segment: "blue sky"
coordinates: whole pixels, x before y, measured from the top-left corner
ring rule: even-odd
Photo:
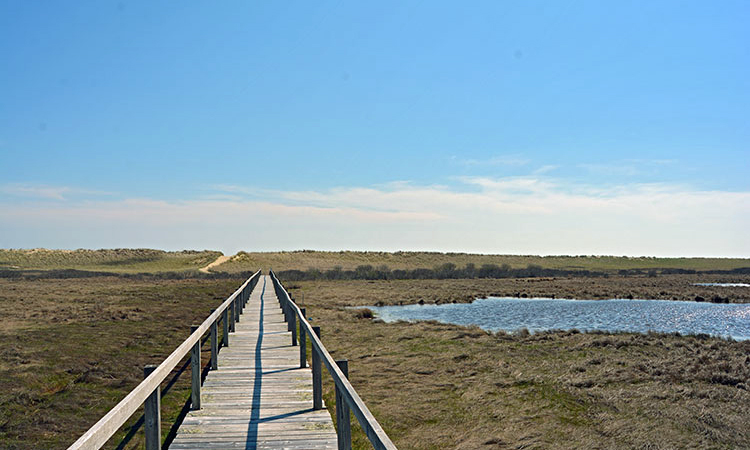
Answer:
[[[0,247],[96,248],[100,247],[213,248],[225,251],[313,248],[340,249],[469,251],[499,253],[750,256],[750,47],[750,3],[743,1],[697,2],[508,1],[468,2],[198,2],[0,1]]]

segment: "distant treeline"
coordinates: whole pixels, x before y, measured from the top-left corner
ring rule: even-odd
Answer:
[[[275,273],[284,281],[338,280],[389,280],[412,279],[452,279],[497,278],[564,277],[608,277],[615,274],[622,276],[657,276],[661,274],[750,274],[750,267],[727,270],[717,270],[701,271],[671,268],[657,269],[625,269],[615,272],[595,271],[576,269],[553,269],[530,263],[526,268],[513,268],[509,265],[484,264],[479,266],[470,263],[461,269],[452,263],[446,263],[431,269],[427,268],[409,269],[391,269],[384,265],[374,267],[370,265],[361,265],[352,270],[345,270],[338,268],[323,271],[312,268],[304,271],[298,270],[283,270]],[[203,273],[196,270],[148,273],[118,273],[69,269],[37,270],[16,270],[0,269],[0,278],[51,279],[106,277],[115,277],[141,280],[158,279],[246,279],[254,273],[249,271],[236,273],[218,272]]]
[[[297,270],[286,270],[277,272],[278,277],[286,281],[329,280],[388,280],[411,279],[455,279],[488,278],[519,278],[542,277],[609,277],[613,272],[581,270],[573,270],[545,268],[539,265],[531,264],[524,268],[513,268],[507,264],[500,265],[486,264],[479,266],[470,263],[461,269],[452,263],[446,263],[432,269],[426,268],[410,269],[390,269],[386,266],[359,265],[355,270],[344,270],[339,268],[323,271],[312,268],[305,271]],[[694,274],[699,272],[694,270],[664,268],[666,269],[627,269],[619,270],[617,274],[623,276],[656,276],[660,274]],[[750,274],[750,268],[740,268],[729,270],[701,271],[699,273],[716,274]]]

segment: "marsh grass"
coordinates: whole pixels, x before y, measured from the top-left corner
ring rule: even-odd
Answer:
[[[735,342],[700,336],[637,334],[581,333],[575,330],[528,334],[489,333],[479,329],[430,322],[386,324],[366,317],[361,310],[344,307],[371,305],[376,300],[392,304],[417,298],[412,289],[418,290],[421,296],[446,301],[456,292],[439,283],[413,283],[341,281],[337,282],[294,282],[295,299],[305,297],[305,306],[314,324],[322,326],[323,341],[335,359],[348,359],[352,384],[400,449],[549,448],[750,448],[750,438],[745,425],[750,422],[750,342]],[[329,379],[325,383],[327,405],[333,411],[333,388]],[[363,435],[355,435],[355,448],[369,448]]]
[[[544,269],[605,271],[614,272],[621,270],[677,269],[702,271],[711,270],[730,270],[750,267],[750,259],[738,258],[666,258],[644,257],[587,256],[492,255],[460,253],[424,252],[378,252],[348,251],[330,252],[307,250],[283,252],[239,252],[223,264],[217,266],[214,270],[234,273],[251,270],[258,267],[272,268],[276,271],[317,269],[323,271],[339,268],[343,270],[353,270],[360,266],[385,267],[391,270],[395,269],[410,270],[422,268],[431,269],[447,264],[462,268],[469,264],[474,264],[478,269],[484,264],[493,264],[499,266],[507,264],[514,269],[524,269],[530,266],[539,266]]]
[[[555,277],[486,279],[426,280],[355,280],[335,282],[327,281],[290,282],[289,286],[303,286],[313,288],[335,286],[335,292],[343,298],[340,306],[376,306],[414,304],[421,302],[431,304],[458,302],[470,302],[477,298],[492,296],[501,297],[534,297],[584,299],[606,299],[615,298],[679,300],[691,301],[700,296],[709,299],[719,296],[731,303],[750,303],[750,289],[741,287],[694,286],[696,282],[723,282],[729,280],[741,280],[746,283],[750,283],[750,275],[718,275],[697,274],[693,275],[662,275],[655,277],[612,276],[605,278]]]
[[[0,280],[0,318],[4,326],[0,334],[0,378],[4,381],[0,394],[0,446],[4,449],[41,449],[66,448],[141,381],[145,364],[158,364],[188,336],[190,323],[199,323],[238,286],[241,280],[180,280],[142,281],[111,277],[92,279],[56,280]],[[162,400],[163,436],[167,434],[169,427],[189,395],[189,368]],[[127,431],[127,425],[105,447],[114,448]],[[126,449],[142,446],[142,430]],[[136,413],[127,424],[133,424],[141,413]],[[209,360],[206,352],[201,361]]]
[[[749,448],[750,398],[748,394],[750,345],[700,336],[612,334],[565,331],[528,335],[497,333],[431,322],[386,324],[373,319],[362,307],[375,304],[466,301],[475,296],[515,293],[568,295],[580,298],[605,298],[626,292],[649,298],[653,292],[664,298],[702,294],[709,298],[717,289],[689,285],[694,276],[661,276],[653,277],[613,277],[602,279],[431,280],[296,282],[287,285],[306,309],[313,325],[322,325],[323,341],[336,359],[349,359],[351,382],[397,445],[403,449],[490,448]],[[79,279],[0,279],[0,380],[0,448],[66,448],[142,380],[142,365],[161,362],[189,333],[189,324],[199,322],[241,283],[241,279],[140,280],[115,276]],[[164,435],[188,395],[189,376],[183,376],[163,400]],[[369,448],[366,439],[353,421],[355,448]],[[333,408],[333,389],[330,379],[324,374],[326,406]],[[106,448],[114,448],[128,427],[124,427]],[[141,431],[128,448],[140,448]]]

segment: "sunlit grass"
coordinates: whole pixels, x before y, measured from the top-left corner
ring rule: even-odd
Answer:
[[[0,249],[0,270],[42,270],[69,269],[117,273],[133,273],[176,272],[192,270],[196,270],[207,265],[221,256],[221,252],[204,250],[197,251],[166,252],[161,250],[143,249],[110,249],[92,250],[82,249],[70,251],[62,250],[35,249],[31,250],[16,250]]]
[[[352,270],[363,265],[369,265],[374,267],[385,266],[389,269],[409,269],[426,268],[431,269],[450,262],[460,268],[472,263],[478,267],[484,264],[494,264],[500,266],[507,263],[511,268],[520,269],[535,264],[547,269],[606,271],[641,269],[645,270],[654,269],[715,270],[729,270],[746,267],[750,267],[750,259],[736,258],[665,258],[643,257],[591,256],[554,256],[492,255],[457,253],[423,252],[359,252],[351,251],[329,252],[305,250],[286,252],[240,252],[228,261],[216,267],[215,270],[234,273],[251,270],[256,267],[271,268],[276,271],[317,269],[322,271],[335,269]]]

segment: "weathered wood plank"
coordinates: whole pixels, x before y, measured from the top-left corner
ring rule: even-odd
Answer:
[[[336,433],[329,413],[325,410],[313,410],[311,368],[300,368],[300,349],[291,345],[291,335],[275,294],[271,280],[263,276],[251,294],[240,320],[236,322],[234,332],[230,332],[231,347],[222,348],[218,355],[217,370],[210,371],[202,387],[201,409],[188,412],[170,449],[199,449],[337,449]]]

